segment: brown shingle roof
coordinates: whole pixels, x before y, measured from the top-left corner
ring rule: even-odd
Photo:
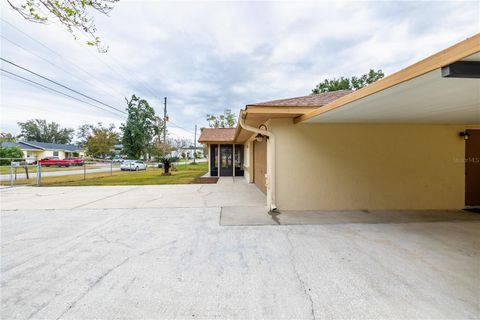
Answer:
[[[198,140],[200,142],[233,142],[235,137],[236,128],[203,128],[202,127],[200,136]]]
[[[269,101],[267,102],[250,104],[246,107],[255,106],[261,106],[284,107],[320,107],[351,93],[354,90],[339,90],[337,91],[327,92],[305,96],[283,99]]]

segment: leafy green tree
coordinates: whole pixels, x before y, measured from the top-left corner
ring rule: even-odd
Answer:
[[[4,132],[1,132],[0,135],[0,142],[15,142],[16,140],[15,136],[13,134]]]
[[[88,140],[92,135],[92,131],[94,127],[93,125],[89,124],[85,124],[78,127],[76,134],[76,144],[81,147],[86,147],[87,142]]]
[[[114,145],[119,142],[119,134],[115,131],[115,127],[112,123],[109,127],[104,127],[101,122],[96,126],[91,126],[91,135],[87,138],[86,145],[85,143],[87,154],[96,157],[102,157],[113,153]]]
[[[369,73],[363,75],[359,77],[352,77],[350,81],[351,81],[352,88],[356,90],[364,87],[381,79],[385,76],[382,70],[378,70],[376,71],[372,69],[370,69]]]
[[[163,141],[163,137],[157,136],[155,136],[152,142],[149,146],[147,151],[149,155],[150,155],[158,159],[159,158],[164,156],[171,152],[172,150],[171,144],[167,141],[166,145]]]
[[[342,90],[346,90],[351,89],[350,79],[341,77],[342,78],[326,79],[317,85],[312,91],[312,93],[317,94],[317,93],[333,91]]]
[[[51,0],[20,0],[22,1],[7,0],[10,6],[20,14],[24,18],[29,21],[37,23],[46,23],[53,19],[65,26],[70,33],[76,38],[78,33],[85,34],[89,39],[86,43],[91,46],[96,46],[100,52],[105,52],[109,49],[102,44],[100,38],[96,35],[97,31],[93,17],[95,13],[100,13],[106,15],[113,10],[115,3],[120,0],[71,0],[67,1]]]
[[[61,128],[59,124],[54,122],[48,123],[44,120],[38,119],[34,119],[24,122],[17,122],[21,130],[21,134],[18,137],[28,141],[44,142],[51,143],[67,144],[71,142],[74,131],[74,129],[66,128]]]
[[[0,145],[0,158],[7,158],[2,160],[0,160],[0,165],[10,165],[11,160],[5,160],[9,158],[15,158],[20,159],[24,158],[24,154],[18,146],[4,147]]]
[[[232,113],[230,109],[225,109],[223,113],[223,114],[216,115],[212,114],[207,114],[206,119],[209,124],[210,128],[232,128],[236,127],[236,115]]]
[[[374,82],[383,78],[384,74],[382,70],[376,70],[371,69],[368,73],[363,75],[359,77],[354,76],[351,78],[345,78],[343,77],[330,79],[326,79],[318,84],[316,86],[312,91],[313,94],[318,94],[318,93],[334,91],[341,90],[356,90],[364,87]]]
[[[155,111],[146,100],[133,95],[129,101],[127,98],[127,111],[128,115],[126,123],[122,124],[120,128],[123,134],[122,141],[125,154],[130,157],[137,159],[142,155],[145,157],[154,137],[159,134],[161,128],[158,128],[158,117],[155,116]]]
[[[153,127],[154,129],[154,135],[152,140],[148,143],[147,150],[148,154],[155,157],[165,156],[167,154],[171,151],[171,147],[168,141],[163,141],[163,133],[165,129],[166,131],[165,125],[165,121],[161,118],[155,115],[155,122]]]

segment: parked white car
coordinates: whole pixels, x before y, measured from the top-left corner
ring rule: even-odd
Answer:
[[[147,164],[140,160],[126,160],[121,164],[120,169],[123,171],[132,171],[147,170]]]
[[[26,164],[31,165],[31,164],[35,164],[37,160],[35,157],[26,157],[25,160]]]

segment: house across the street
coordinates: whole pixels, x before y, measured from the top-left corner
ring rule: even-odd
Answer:
[[[480,33],[469,38],[357,91],[346,90],[250,104],[240,111],[239,127],[231,129],[203,129],[198,141],[208,146],[210,176],[242,176],[265,193],[269,209],[294,210],[391,210],[414,209],[455,209],[480,206]]]
[[[24,157],[29,161],[35,161],[47,157],[58,157],[62,159],[70,157],[79,157],[83,158],[85,154],[84,150],[78,146],[66,144],[47,143],[43,142],[25,141],[20,141],[16,142],[3,142],[1,146],[8,147],[13,146],[17,146],[21,149],[24,154]]]
[[[184,148],[180,148],[172,151],[171,154],[172,156],[180,158],[193,159],[196,153],[198,158],[202,158],[204,157],[203,153],[204,151],[203,147],[195,147],[197,148],[191,147],[188,147]]]

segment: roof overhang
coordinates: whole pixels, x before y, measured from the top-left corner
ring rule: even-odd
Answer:
[[[240,111],[240,117],[243,118],[245,123],[250,126],[254,127],[258,127],[266,122],[271,119],[280,118],[290,118],[294,119],[302,115],[312,111],[316,109],[316,107],[295,107],[273,106],[256,106],[248,105],[245,109]],[[255,134],[244,129],[240,126],[237,126],[237,130],[235,136],[235,143],[244,143]]]
[[[205,141],[207,140],[199,141],[201,140],[197,141],[201,144],[232,144],[236,143],[236,142],[232,140],[226,141],[215,141],[211,140]],[[178,150],[187,150],[185,149],[179,148]],[[189,149],[188,147],[187,149]]]
[[[476,35],[366,87],[298,117],[294,119],[296,123],[398,123],[480,124],[480,79],[456,77],[442,77],[442,68],[462,61],[480,62],[480,33]]]

